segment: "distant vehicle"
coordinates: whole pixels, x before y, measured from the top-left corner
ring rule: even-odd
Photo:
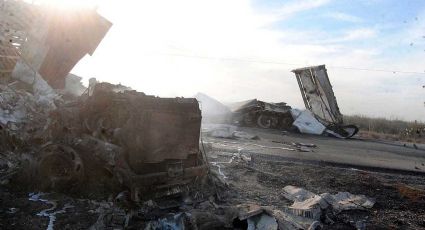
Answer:
[[[291,108],[290,106],[283,102],[279,103],[267,103],[256,99],[240,102],[230,105],[233,114],[232,117],[232,123],[243,126],[257,126],[263,128],[285,129],[289,129],[294,121],[290,112]]]

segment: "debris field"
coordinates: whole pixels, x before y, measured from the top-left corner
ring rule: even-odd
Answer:
[[[93,9],[64,11],[20,0],[0,0],[0,135],[0,229],[147,229],[247,229],[251,230],[304,229],[425,229],[425,151],[419,147],[413,149],[399,143],[377,143],[351,139],[358,131],[357,126],[344,124],[324,65],[308,67],[294,70],[307,111],[293,109],[285,103],[270,103],[255,99],[234,104],[232,109],[199,93],[196,98],[162,98],[145,94],[126,86],[89,79],[88,88],[81,83],[82,78],[69,73],[84,55],[93,54],[112,24]],[[210,107],[197,97],[214,102],[214,106]],[[215,112],[214,117],[208,118],[207,109]]]

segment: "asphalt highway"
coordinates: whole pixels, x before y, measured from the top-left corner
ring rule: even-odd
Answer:
[[[219,150],[237,153],[244,153],[260,157],[265,157],[270,156],[271,159],[322,164],[327,164],[344,167],[351,167],[361,169],[389,170],[425,174],[425,150],[420,148],[414,148],[412,144],[406,144],[395,142],[373,140],[351,139],[336,139],[338,138],[292,133],[286,133],[276,130],[272,130],[253,128],[241,128],[240,126],[239,130],[249,134],[258,136],[259,140],[244,139],[246,138],[231,139],[211,137],[203,135],[203,141],[211,147]],[[294,150],[293,143],[301,143],[309,145],[313,144],[317,147],[303,147],[303,149],[311,152],[306,152]]]

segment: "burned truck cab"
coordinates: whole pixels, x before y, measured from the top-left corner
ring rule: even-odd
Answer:
[[[68,146],[75,149],[74,153],[80,158],[79,167],[84,167],[84,179],[95,183],[99,181],[99,171],[106,170],[118,185],[117,190],[125,188],[145,194],[155,194],[160,190],[164,191],[189,183],[195,179],[206,174],[206,165],[202,154],[199,148],[199,141],[201,121],[201,113],[197,100],[193,98],[162,98],[145,95],[144,93],[126,89],[121,86],[107,83],[98,83],[88,88],[88,92],[80,97],[79,101],[72,109],[75,115],[71,118],[61,115],[59,119],[61,124],[67,124],[67,130],[72,130],[73,134],[61,134],[55,136],[76,136],[72,141],[68,142]],[[49,177],[57,177],[57,175],[45,175]],[[42,167],[49,167],[47,164]]]
[[[187,183],[191,179],[204,174],[205,168],[199,146],[199,140],[201,120],[201,114],[197,100],[192,98],[162,98],[151,96],[135,91],[129,91],[117,92],[114,85],[103,83],[96,84],[93,91],[81,108],[81,117],[85,119],[85,123],[88,131],[97,136],[123,148],[123,155],[117,170],[121,173],[121,177],[132,187],[157,186],[164,189],[168,186]]]

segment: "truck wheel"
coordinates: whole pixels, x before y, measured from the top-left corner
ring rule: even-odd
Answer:
[[[359,129],[357,126],[353,125],[347,125],[342,127],[346,133],[347,134],[346,138],[350,138],[356,134],[358,134],[356,133],[360,130]]]
[[[357,126],[353,125],[339,126],[341,125],[334,125],[326,127],[328,128],[326,129],[329,130],[328,134],[330,134],[332,136],[345,139],[346,138],[350,138],[356,134],[359,130],[359,128]]]
[[[75,150],[70,147],[64,145],[56,144],[50,144],[41,149],[41,153],[38,159],[37,171],[40,182],[41,189],[45,190],[48,189],[52,189],[62,191],[72,188],[76,183],[81,181],[83,177],[83,165],[82,161],[80,157]]]
[[[262,128],[271,128],[272,124],[272,122],[271,117],[263,114],[261,114],[257,119],[257,125]]]

